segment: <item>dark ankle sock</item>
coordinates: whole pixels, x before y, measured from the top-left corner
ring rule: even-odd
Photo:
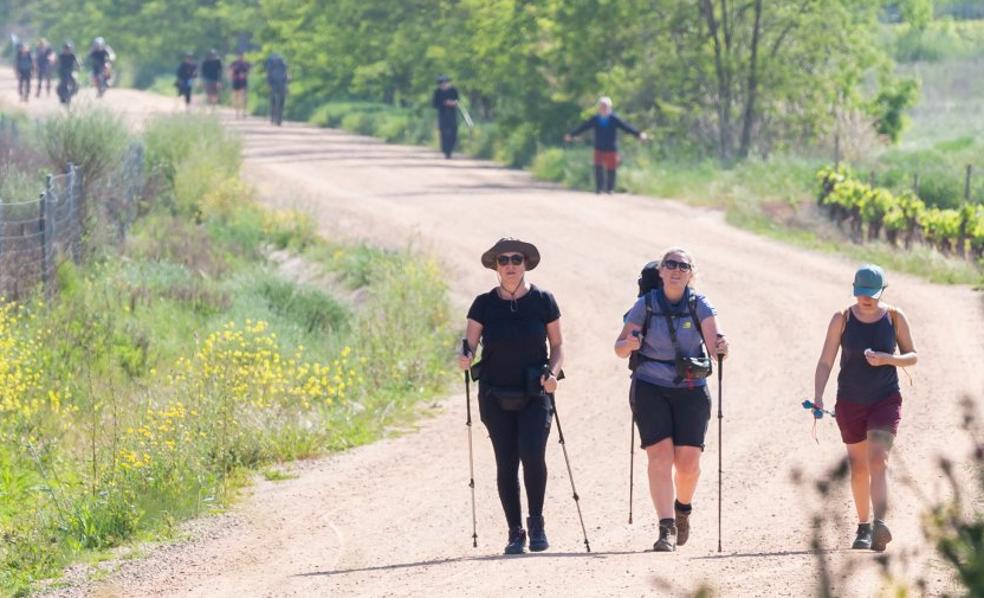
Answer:
[[[658,524],[662,527],[674,527],[675,525],[675,519],[671,518],[666,518],[668,519],[660,519]]]
[[[675,500],[675,510],[685,513],[690,513],[692,509],[692,504],[685,504],[678,502],[680,501]]]

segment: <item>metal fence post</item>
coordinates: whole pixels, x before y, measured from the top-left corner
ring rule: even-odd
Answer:
[[[39,197],[39,220],[41,256],[41,272],[42,288],[45,299],[49,298],[50,290],[50,285],[48,269],[48,264],[50,257],[50,252],[47,211],[47,191],[43,191]]]
[[[69,244],[74,262],[79,265],[81,261],[80,243],[82,232],[82,227],[79,219],[77,183],[77,167],[69,161],[68,166],[68,176],[67,180],[68,190],[69,212],[68,221],[70,224],[71,237],[69,240]]]

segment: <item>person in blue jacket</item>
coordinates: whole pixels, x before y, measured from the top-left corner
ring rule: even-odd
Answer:
[[[615,191],[616,171],[619,161],[617,141],[617,129],[621,129],[643,141],[648,139],[647,135],[628,124],[612,112],[612,99],[606,96],[599,99],[597,113],[564,136],[565,142],[570,142],[575,137],[589,129],[593,129],[594,135],[594,155],[593,160],[597,194],[606,191],[610,194]]]

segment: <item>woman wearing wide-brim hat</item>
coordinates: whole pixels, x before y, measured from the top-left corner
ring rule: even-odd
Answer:
[[[835,415],[850,462],[852,490],[859,522],[852,548],[884,551],[893,537],[885,521],[888,504],[888,456],[899,428],[902,405],[897,368],[915,365],[918,359],[907,318],[902,311],[880,300],[886,287],[884,271],[878,265],[866,264],[856,271],[853,288],[856,303],[832,316],[815,373],[815,407],[823,409],[823,394],[839,348],[841,353],[836,395]]]
[[[479,410],[492,442],[497,466],[497,483],[499,495],[509,528],[506,554],[522,554],[526,549],[527,531],[523,526],[518,471],[521,462],[528,501],[529,550],[538,552],[549,548],[544,529],[543,508],[547,474],[545,454],[552,416],[552,393],[557,389],[557,377],[563,362],[562,339],[559,308],[552,294],[527,282],[526,273],[536,268],[540,261],[540,253],[533,244],[512,238],[502,238],[481,255],[481,263],[485,267],[496,271],[499,284],[492,290],[476,297],[467,315],[467,355],[460,355],[459,362],[461,369],[469,369],[480,339],[482,344],[479,380]]]

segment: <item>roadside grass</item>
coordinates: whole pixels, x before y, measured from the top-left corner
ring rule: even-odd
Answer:
[[[238,178],[240,142],[211,119],[197,116],[163,117],[149,124],[144,137],[146,161],[162,192],[148,199],[122,248],[106,248],[87,265],[64,264],[57,273],[59,292],[52,302],[31,301],[0,306],[0,527],[0,594],[25,595],[73,561],[97,561],[111,555],[114,547],[135,540],[172,537],[183,519],[224,508],[256,471],[273,480],[286,479],[274,464],[371,442],[418,414],[418,403],[444,390],[453,343],[446,289],[434,262],[410,251],[385,251],[365,246],[335,244],[315,236],[312,222],[298,213],[262,210]],[[270,255],[285,251],[322,273],[322,283],[300,283]],[[207,186],[194,178],[209,177]]]

